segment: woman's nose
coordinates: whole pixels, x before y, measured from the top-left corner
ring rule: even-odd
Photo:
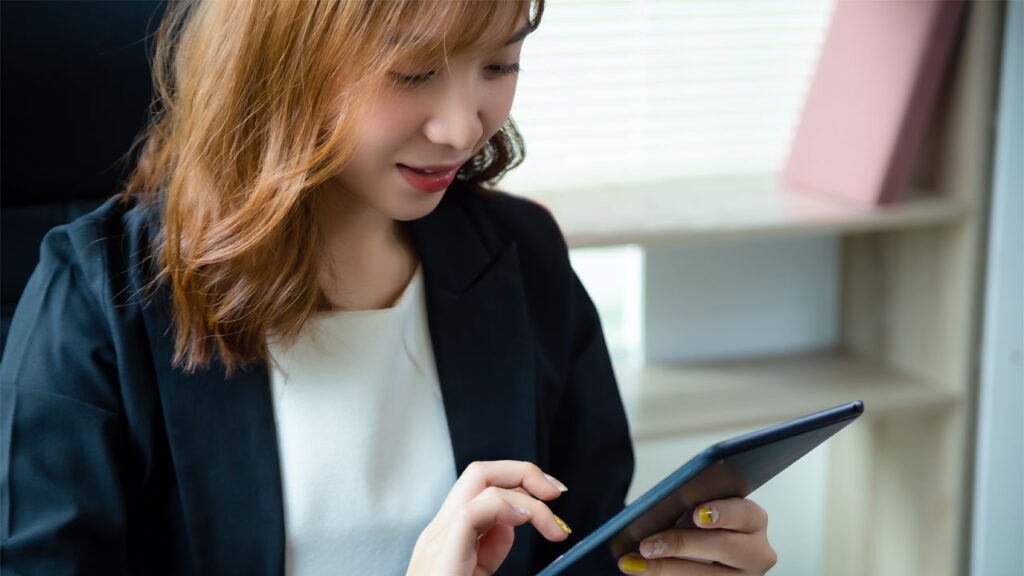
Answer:
[[[478,103],[478,98],[471,87],[459,83],[453,82],[439,95],[430,118],[425,125],[424,130],[426,136],[431,142],[448,146],[461,151],[471,151],[483,134],[483,124],[481,116],[481,107]]]

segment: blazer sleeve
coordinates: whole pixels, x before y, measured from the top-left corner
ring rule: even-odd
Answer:
[[[572,273],[571,323],[573,332],[568,380],[551,425],[551,469],[553,474],[569,487],[569,491],[551,504],[558,514],[569,523],[575,535],[586,536],[622,509],[634,470],[633,450],[626,417],[596,309],[578,278]],[[584,575],[620,574],[617,563],[604,546],[569,569],[565,574]],[[565,543],[555,544],[541,541],[536,570],[540,570],[556,556],[565,551]]]
[[[102,266],[104,255],[97,242],[73,242],[66,226],[50,232],[42,243],[40,261],[27,285],[14,316],[0,371],[0,515],[4,574],[113,574],[126,572],[126,503],[123,465],[128,447],[122,403],[119,396],[117,362],[108,314],[98,293],[103,291]]]

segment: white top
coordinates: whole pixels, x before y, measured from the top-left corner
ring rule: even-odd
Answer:
[[[417,537],[438,510],[456,478],[454,461],[428,329],[421,270],[417,271],[393,309],[332,312],[315,316],[303,329],[300,339],[289,349],[270,342],[270,351],[277,365],[270,370],[282,476],[286,540],[286,575],[295,576],[350,574],[404,574]]]

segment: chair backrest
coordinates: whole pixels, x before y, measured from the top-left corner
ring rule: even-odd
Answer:
[[[136,136],[145,125],[152,96],[148,54],[165,5],[162,1],[5,1],[0,2],[0,70],[2,85],[0,112],[0,261],[0,297],[0,351],[4,345],[14,307],[38,259],[39,243],[47,231],[92,209],[117,190],[131,163],[124,160]]]

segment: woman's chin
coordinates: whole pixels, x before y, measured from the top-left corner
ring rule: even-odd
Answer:
[[[441,191],[426,195],[419,193],[420,197],[408,202],[403,202],[401,206],[396,207],[390,214],[393,219],[399,221],[411,221],[420,219],[428,215],[436,209],[444,195],[446,191]]]

